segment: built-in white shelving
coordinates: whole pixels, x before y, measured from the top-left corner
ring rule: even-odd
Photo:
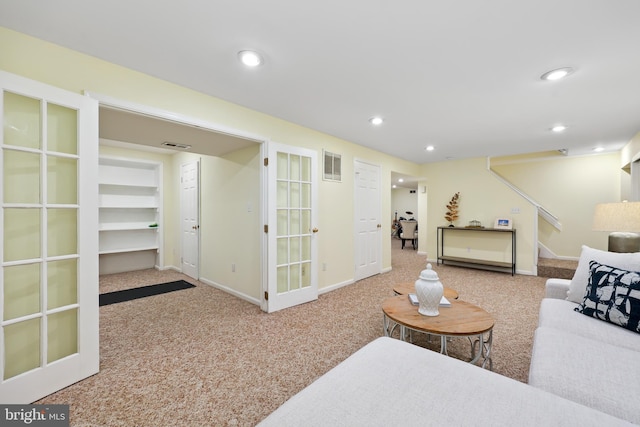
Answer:
[[[158,162],[103,156],[99,162],[99,231],[100,275],[160,266],[162,242],[161,218],[162,194],[162,164]]]

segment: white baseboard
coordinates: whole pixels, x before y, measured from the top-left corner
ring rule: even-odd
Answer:
[[[241,299],[251,303],[260,307],[261,301],[255,298],[228,287],[207,279],[205,278],[200,278],[199,281],[213,287],[235,296]]]
[[[166,266],[162,267],[162,268],[156,265],[155,268],[160,271],[173,270],[177,272],[182,273],[182,271],[179,267],[175,266]]]
[[[539,257],[543,258],[563,260],[578,261],[580,257],[560,256],[556,254],[542,243],[538,242],[539,252]]]
[[[318,294],[321,295],[338,289],[352,284],[356,282],[353,280],[354,279],[342,282],[325,287],[322,288],[318,290]]]

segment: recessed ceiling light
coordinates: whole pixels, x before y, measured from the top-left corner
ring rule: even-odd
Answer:
[[[543,80],[548,80],[552,81],[561,79],[567,76],[573,72],[574,71],[572,68],[568,67],[564,67],[564,68],[555,69],[547,72],[542,75],[541,78]]]
[[[394,184],[393,183],[392,188],[396,188],[398,187]]]
[[[596,147],[592,150],[595,152],[600,152],[604,151],[604,147],[598,146],[600,147]]]
[[[370,123],[376,126],[381,125],[384,121],[383,117],[375,116],[369,119]]]
[[[428,146],[426,146],[425,149],[427,151],[432,151],[436,148],[434,146],[430,145]]]
[[[245,65],[249,67],[255,67],[260,65],[263,63],[263,59],[261,55],[257,52],[248,50],[238,52],[238,56],[241,62]]]
[[[403,178],[399,178],[398,181],[399,182],[401,183],[405,181],[404,180]]]
[[[551,128],[551,130],[554,132],[559,133],[564,131],[568,128],[564,125],[556,125]]]

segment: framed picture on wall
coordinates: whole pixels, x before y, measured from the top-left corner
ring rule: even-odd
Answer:
[[[499,229],[512,229],[512,220],[509,218],[496,218],[494,226],[494,228]]]

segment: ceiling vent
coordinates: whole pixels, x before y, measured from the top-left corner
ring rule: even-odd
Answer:
[[[166,142],[166,141],[161,144],[163,146],[164,146],[177,149],[187,150],[191,148],[191,146],[189,145],[182,144],[170,142]]]

